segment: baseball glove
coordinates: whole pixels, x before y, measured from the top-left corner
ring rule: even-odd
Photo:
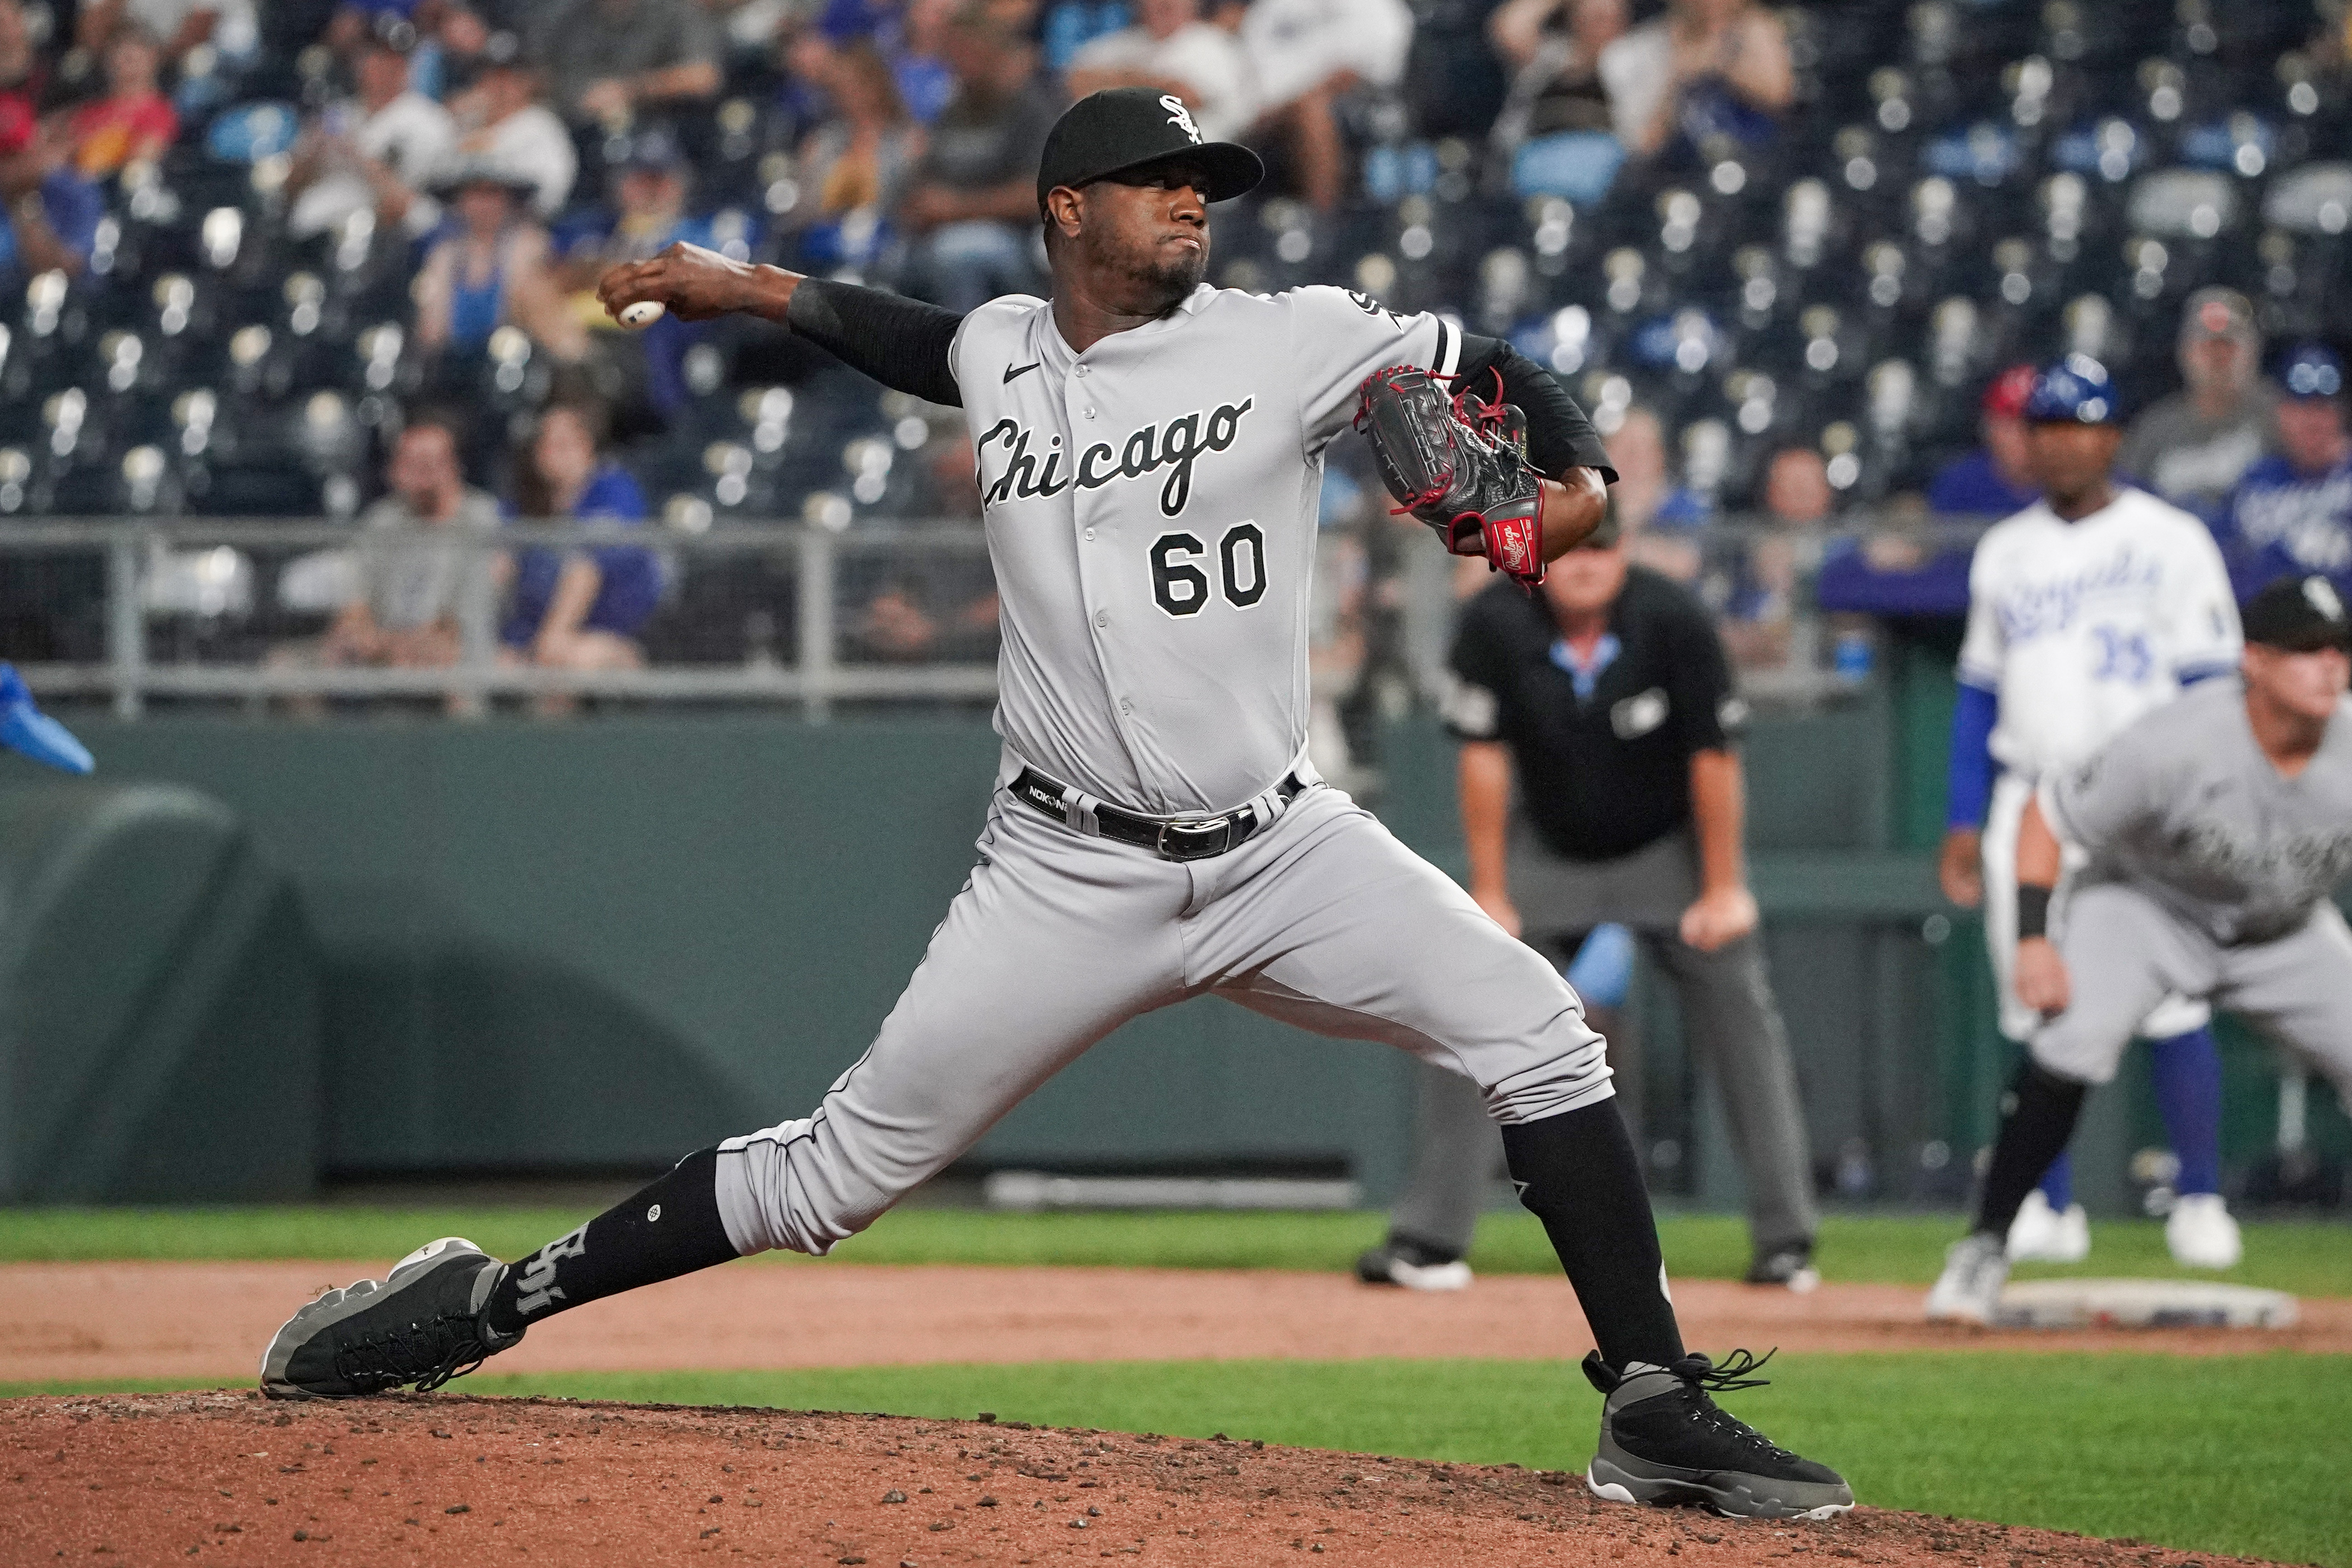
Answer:
[[[1542,496],[1538,476],[1526,461],[1524,419],[1517,406],[1486,402],[1468,391],[1450,394],[1431,371],[1400,364],[1375,372],[1362,383],[1354,424],[1370,441],[1385,486],[1402,510],[1433,527],[1454,555],[1481,557],[1527,588],[1542,582],[1545,573],[1541,528]]]

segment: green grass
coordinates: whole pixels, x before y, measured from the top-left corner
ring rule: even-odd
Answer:
[[[1772,1386],[1727,1397],[1733,1409],[1780,1440],[1841,1467],[1868,1503],[2149,1541],[2189,1549],[2352,1567],[2352,1511],[2343,1506],[2352,1463],[2352,1358],[2274,1354],[2201,1357],[1984,1353],[1783,1356]],[[1234,1437],[1442,1459],[1580,1469],[1590,1454],[1592,1399],[1572,1365],[1479,1361],[961,1365],[788,1372],[474,1375],[468,1392],[970,1416],[982,1410],[1038,1424]],[[0,1386],[0,1395],[170,1386],[152,1384]]]
[[[1382,1234],[1382,1217],[1373,1213],[1134,1213],[1018,1214],[949,1208],[910,1208],[893,1213],[835,1253],[856,1262],[1339,1270]],[[467,1234],[498,1256],[517,1257],[579,1223],[572,1210],[503,1207],[376,1207],[299,1205],[228,1208],[0,1208],[0,1261],[124,1259],[393,1259],[435,1235]],[[1947,1215],[1831,1215],[1822,1225],[1821,1263],[1829,1279],[1922,1285],[1931,1282],[1960,1221]],[[2222,1278],[2309,1295],[2352,1295],[2352,1225],[2325,1221],[2262,1221],[2246,1225],[2246,1262]],[[1666,1215],[1660,1223],[1669,1268],[1683,1278],[1737,1278],[1748,1262],[1745,1228],[1734,1216]],[[2181,1275],[2166,1252],[2158,1223],[2126,1220],[2096,1224],[2091,1261],[2073,1268],[2026,1267],[2021,1279],[2065,1273],[2157,1277]],[[1471,1261],[1486,1273],[1550,1273],[1557,1266],[1538,1225],[1528,1215],[1500,1211],[1485,1217]]]

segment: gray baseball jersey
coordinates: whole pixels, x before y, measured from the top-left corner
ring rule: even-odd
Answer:
[[[1214,813],[1246,802],[1279,780],[1304,751],[1308,715],[1307,615],[1324,447],[1351,419],[1360,382],[1373,371],[1402,362],[1451,374],[1460,355],[1461,333],[1434,316],[1393,313],[1363,296],[1318,286],[1268,298],[1202,285],[1171,315],[1071,352],[1045,299],[1001,298],[965,316],[950,355],[976,446],[1003,629],[997,727],[1014,754],[1083,792],[1150,815]]]
[[[2097,1083],[2111,1078],[2138,1020],[2166,993],[2205,998],[2246,1019],[2320,1065],[2352,1100],[2352,932],[2327,896],[2352,869],[2352,700],[2340,703],[2319,751],[2294,779],[2282,777],[2254,742],[2238,680],[2216,680],[2139,720],[2090,761],[2042,789],[2042,806],[2059,834],[2090,853],[2089,865],[2069,888],[2054,933],[2073,982],[2069,1007],[2033,1034],[2032,1054],[2049,1070]]]
[[[2319,751],[2295,779],[2284,778],[2262,752],[2250,727],[2242,682],[2220,678],[2137,721],[2091,760],[2056,780],[2043,795],[2054,830],[2090,856],[2084,882],[2123,881],[2138,883],[2221,944],[2270,940],[2295,928],[2352,871],[2352,698],[2342,703]]]
[[[737,1249],[825,1251],[947,1165],[1043,1081],[1131,1017],[1208,993],[1318,1033],[1390,1043],[1472,1080],[1496,1121],[1528,1122],[1598,1102],[1612,1092],[1602,1044],[1559,973],[1343,794],[1319,782],[1307,760],[1308,606],[1322,451],[1349,423],[1363,377],[1392,363],[1454,371],[1463,342],[1450,324],[1320,287],[1269,298],[1201,287],[1168,316],[1071,352],[1043,299],[999,298],[963,318],[948,355],[976,445],[1003,632],[997,726],[1006,743],[1003,784],[1026,763],[1078,793],[1055,816],[1000,788],[980,841],[979,862],[871,1047],[810,1114],[720,1145],[719,1211]],[[1160,818],[1245,810],[1260,831],[1223,854],[1179,862],[1098,834],[1101,804]],[[1307,786],[1293,797],[1276,787],[1295,771]]]

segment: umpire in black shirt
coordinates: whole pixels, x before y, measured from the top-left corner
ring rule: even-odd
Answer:
[[[1719,1087],[1747,1186],[1755,1282],[1810,1290],[1815,1224],[1808,1144],[1784,1030],[1766,974],[1755,901],[1745,882],[1743,771],[1732,742],[1745,714],[1707,609],[1669,578],[1627,562],[1613,514],[1590,539],[1556,560],[1537,597],[1498,581],[1465,606],[1450,660],[1457,682],[1444,707],[1448,726],[1462,741],[1458,779],[1474,898],[1506,928],[1565,961],[1602,924],[1627,925],[1677,985],[1687,1041]],[[1366,1281],[1445,1290],[1470,1282],[1463,1257],[1502,1146],[1474,1083],[1426,1067],[1420,1071],[1413,1176],[1391,1216],[1388,1243],[1359,1260]],[[1638,1095],[1624,1095],[1640,1145]]]

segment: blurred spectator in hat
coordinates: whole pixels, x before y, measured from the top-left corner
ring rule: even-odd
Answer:
[[[576,361],[586,352],[585,335],[567,308],[550,262],[550,239],[523,206],[534,187],[529,180],[484,162],[461,163],[436,187],[456,221],[428,252],[415,284],[417,339],[430,354],[479,351],[500,326],[515,325],[563,362]]]
[[[2251,304],[2243,295],[2227,287],[2208,287],[2191,294],[2186,304],[2179,340],[2179,361],[2186,388],[2147,408],[2133,421],[2117,456],[2116,467],[2169,501],[2210,521],[2217,517],[2241,476],[2261,458],[2277,448],[2277,388],[2259,375],[2262,343]]]
[[[2282,377],[2283,396],[2276,412],[2281,451],[2252,465],[2242,476],[2215,531],[2242,601],[2282,575],[2319,573],[2329,577],[2343,594],[2352,598],[2352,437],[2347,437],[2345,414],[2345,369],[2339,357],[2326,346],[2305,343],[2290,354]]]
[[[37,111],[47,96],[50,72],[48,63],[36,41],[34,31],[19,0],[0,0],[0,99],[16,99],[28,110]]]
[[[1032,256],[1038,222],[1035,180],[1044,145],[1060,110],[1059,99],[1037,74],[1034,49],[975,3],[960,13],[948,31],[948,51],[959,80],[957,93],[934,123],[897,215],[910,236],[907,282],[911,291],[955,311],[969,311],[990,298],[1034,286],[1035,268]]]
[[[140,25],[129,22],[112,31],[104,51],[107,89],[105,95],[73,110],[68,121],[75,165],[84,174],[94,179],[109,176],[133,160],[154,159],[169,147],[178,133],[178,115],[156,86],[162,57],[154,37]]]
[[[635,637],[658,606],[663,586],[662,568],[655,552],[642,546],[616,544],[562,550],[537,545],[517,552],[507,618],[500,634],[505,663],[569,670],[624,670],[643,667],[644,655]],[[640,526],[646,514],[646,500],[634,476],[603,453],[607,418],[601,405],[583,400],[561,400],[551,404],[516,458],[511,515],[521,522],[574,521]],[[570,711],[571,699],[551,695],[536,705],[543,714]]]
[[[2002,371],[1987,388],[1980,403],[1980,446],[1940,467],[1931,481],[1927,499],[1931,512],[1948,517],[2004,517],[2024,509],[2040,497],[2028,467],[2025,427],[2021,415],[2035,377],[2035,366],[2020,363]]]
[[[556,236],[566,283],[572,290],[593,292],[594,280],[612,264],[651,257],[677,238],[709,246],[710,238],[709,224],[686,215],[690,173],[683,152],[671,132],[656,127],[629,139],[620,155],[607,162],[607,201],[596,209],[566,222]]]
[[[531,57],[546,73],[551,99],[562,116],[579,122],[624,125],[646,110],[713,98],[721,85],[719,32],[696,0],[556,0],[537,11],[529,41]]]
[[[405,17],[379,13],[352,56],[356,99],[331,106],[310,124],[296,145],[287,186],[295,198],[288,226],[298,238],[322,233],[361,210],[373,208],[380,225],[421,237],[440,222],[440,205],[424,190],[454,158],[457,137],[456,122],[447,110],[411,85],[408,68],[418,35]]]
[[[1413,16],[1404,0],[1253,0],[1242,16],[1239,31],[1242,51],[1253,69],[1252,89],[1261,133],[1284,139],[1296,164],[1301,196],[1319,211],[1331,212],[1339,206],[1348,177],[1339,110],[1342,100],[1362,89],[1386,90],[1401,81],[1412,43]]]
[[[67,145],[17,99],[0,96],[0,201],[5,202],[5,223],[0,225],[0,296],[21,298],[26,280],[52,269],[78,277],[86,266],[105,213],[104,197],[96,186],[69,167]]]
[[[1778,117],[1794,99],[1794,78],[1784,28],[1776,13],[1750,0],[1672,0],[1665,14],[1630,30],[1603,49],[1597,63],[1619,138],[1634,156],[1650,157],[1681,145],[1695,150],[1717,136],[1754,146],[1770,141]]]
[[[859,41],[832,52],[825,62],[825,87],[835,112],[804,138],[798,152],[803,197],[788,216],[800,232],[796,246],[799,260],[807,267],[861,267],[872,258],[880,242],[885,219],[896,209],[916,171],[926,141],[898,93],[898,79],[874,45]]]
[[[1199,0],[1136,0],[1132,26],[1097,38],[1077,50],[1065,74],[1073,99],[1111,88],[1140,87],[1177,97],[1190,108],[1204,139],[1226,141],[1242,133],[1250,120],[1246,62],[1234,35],[1202,19]]]
[[[690,171],[683,152],[669,131],[656,128],[631,139],[620,158],[608,165],[608,202],[560,225],[553,236],[560,278],[577,322],[589,336],[597,362],[607,371],[607,400],[620,406],[615,422],[625,433],[664,425],[691,401],[682,368],[686,350],[707,333],[707,327],[667,314],[646,329],[633,332],[620,328],[595,298],[595,284],[610,266],[653,257],[676,241],[688,243],[748,259],[752,234],[719,235],[709,218],[689,214]]]
[[[539,99],[536,74],[522,56],[519,37],[509,31],[490,35],[473,63],[469,84],[451,101],[459,127],[459,155],[528,177],[532,185],[531,206],[542,219],[561,212],[577,177],[578,157],[572,139],[561,120]]]

